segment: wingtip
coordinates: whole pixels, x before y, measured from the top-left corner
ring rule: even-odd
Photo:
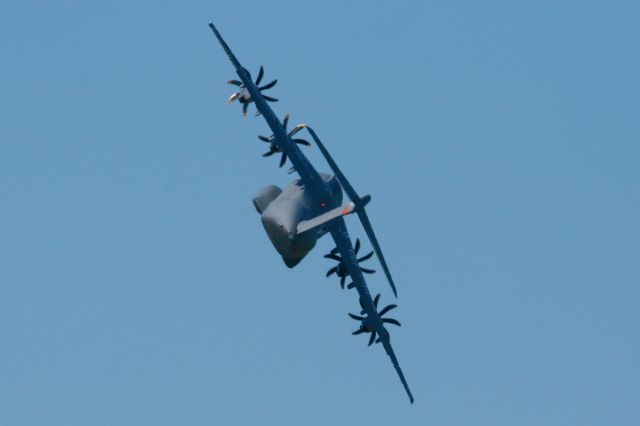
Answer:
[[[216,37],[219,37],[219,33],[216,27],[212,21],[209,21],[208,25],[209,27],[212,31]]]

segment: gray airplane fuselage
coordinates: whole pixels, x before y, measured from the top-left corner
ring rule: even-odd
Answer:
[[[297,232],[298,224],[302,221],[311,219],[327,211],[332,206],[340,205],[342,201],[342,190],[335,176],[320,173],[322,178],[329,186],[333,196],[333,200],[321,200],[311,191],[306,191],[300,179],[294,180],[283,190],[273,184],[264,188],[253,198],[253,203],[261,218],[265,230],[271,242],[282,257],[285,264],[291,268],[295,266],[313,249],[317,240],[328,232],[324,226],[299,234]]]

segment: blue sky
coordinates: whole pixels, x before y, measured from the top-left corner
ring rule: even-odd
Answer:
[[[640,423],[639,315],[640,113],[639,3],[629,1],[487,2],[242,2],[21,2],[0,3],[0,242],[0,425],[248,425],[405,424],[428,425],[636,425]],[[262,154],[265,149],[255,135],[270,133],[261,119],[241,116],[238,105],[226,105],[233,69],[206,24],[213,19],[244,65],[255,73],[262,63],[268,79],[277,77],[275,112],[312,124],[358,191],[372,193],[369,213],[399,289],[397,317],[404,327],[392,330],[393,344],[417,400],[411,407],[382,347],[367,348],[365,337],[349,334],[357,325],[345,313],[358,311],[355,293],[340,290],[336,280],[323,277],[332,264],[321,256],[333,247],[327,238],[293,271],[286,268],[267,239],[250,199],[265,184],[286,185],[290,177]],[[382,304],[394,300],[381,273],[368,279],[372,293],[382,292]],[[320,169],[328,170],[316,148],[307,154]],[[352,238],[365,236],[354,218],[349,221]]]

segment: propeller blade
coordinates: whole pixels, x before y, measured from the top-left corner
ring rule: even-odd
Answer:
[[[394,319],[389,318],[385,318],[381,320],[383,321],[381,322],[386,323],[393,324],[397,326],[401,326],[401,323],[398,321]]]
[[[333,254],[335,254],[339,252],[339,248],[338,247],[334,247],[331,251],[330,253]]]
[[[355,287],[355,286],[354,282],[352,282],[347,285],[347,289],[351,289]]]
[[[363,329],[359,329],[357,330],[353,332],[352,331],[352,335],[357,335],[363,333],[364,331]]]
[[[358,321],[362,321],[364,317],[356,315],[349,313],[347,314],[353,319]]]
[[[362,272],[367,274],[371,274],[375,273],[375,270],[364,268],[360,268]]]
[[[260,66],[260,68],[258,76],[255,83],[256,86],[260,86],[259,85],[263,77],[264,73],[264,71],[263,66]]]
[[[271,139],[265,136],[260,135],[258,136],[259,140],[260,140],[264,142],[270,143],[271,141]]]
[[[362,262],[367,260],[371,258],[373,256],[374,252],[372,250],[371,252],[361,258],[358,259],[358,262]]]
[[[374,343],[376,335],[376,333],[374,330],[371,334],[368,344],[368,346],[370,346]]]
[[[276,79],[271,82],[259,88],[260,91],[267,90],[275,86],[276,85],[278,80]]]
[[[382,316],[393,309],[397,307],[397,305],[395,304],[390,304],[384,308],[379,312],[379,316]]]
[[[234,93],[228,98],[227,102],[230,103],[231,103],[240,97],[240,94],[238,93]]]
[[[342,258],[340,256],[330,253],[326,255],[324,255],[324,258],[331,259],[340,262],[342,261]]]
[[[284,152],[282,152],[281,161],[280,159],[279,167],[282,167],[285,163],[287,158],[287,154]]]
[[[263,95],[263,97],[266,101],[273,102],[277,102],[278,100],[278,99],[270,97],[271,96]]]
[[[346,280],[346,276],[342,276],[340,280],[340,284],[342,289],[344,289],[344,285]]]
[[[233,85],[238,86],[242,86],[243,83],[241,81],[235,80],[228,80],[227,83]]]
[[[304,139],[293,139],[294,142],[298,144],[306,146],[311,147],[311,144],[307,141]]]
[[[247,112],[249,104],[248,103],[244,103],[246,104],[243,104],[243,109],[242,107],[243,115],[244,116],[248,115],[247,114]]]
[[[355,254],[359,254],[358,253],[360,249],[360,242],[359,238],[356,239],[355,250],[354,248]]]
[[[379,292],[374,299],[373,303],[376,308],[377,310],[377,308],[381,294]]]
[[[333,274],[336,273],[337,273],[337,267],[334,267],[332,268],[327,272],[326,277],[328,277]]]
[[[290,114],[286,114],[283,121],[283,127],[285,128],[285,132],[288,125],[288,122],[290,118]]]
[[[268,157],[272,155],[276,152],[275,150],[271,150],[267,152],[262,155],[264,157]]]
[[[294,136],[296,134],[300,131],[305,128],[305,125],[298,125],[287,135],[290,137]]]

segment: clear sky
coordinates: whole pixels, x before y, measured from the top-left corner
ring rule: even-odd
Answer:
[[[491,1],[408,1],[404,2],[4,1],[0,8],[0,425],[640,425],[640,247],[640,4],[636,1]],[[321,257],[334,246],[327,236],[296,269],[287,270],[268,240],[250,199],[265,184],[285,185],[291,179],[273,158],[262,159],[265,147],[255,136],[270,133],[262,119],[242,116],[238,105],[226,105],[233,69],[206,24],[213,20],[245,66],[255,74],[262,63],[268,80],[277,77],[275,113],[312,124],[358,191],[372,193],[369,213],[398,286],[397,317],[404,327],[392,329],[392,341],[417,401],[411,407],[382,347],[366,347],[366,337],[349,334],[358,326],[346,314],[357,311],[357,296],[323,275],[334,263]],[[384,305],[394,300],[382,273],[368,279],[372,293],[381,292]],[[319,169],[328,170],[317,149],[305,150]],[[352,238],[365,236],[356,219],[348,219]]]

